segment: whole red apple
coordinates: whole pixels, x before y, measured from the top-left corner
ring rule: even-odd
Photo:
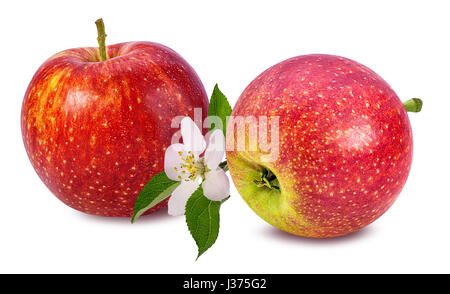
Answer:
[[[171,128],[171,120],[176,116],[193,116],[194,108],[201,108],[203,115],[207,113],[208,99],[201,81],[190,65],[174,51],[162,45],[149,42],[133,42],[117,44],[102,48],[105,35],[99,34],[100,48],[80,48],[63,51],[48,59],[37,71],[27,89],[22,106],[21,120],[22,134],[26,150],[34,168],[47,187],[63,202],[73,208],[93,215],[128,217],[132,215],[134,202],[145,184],[156,174],[163,170],[164,151],[170,144],[172,136],[176,130]],[[165,206],[165,202],[153,208],[151,212]]]
[[[268,69],[251,82],[240,97],[232,113],[233,117],[245,116],[268,117],[269,132],[274,117],[279,116],[279,154],[273,161],[263,161],[261,150],[251,151],[248,146],[244,150],[227,150],[228,166],[235,185],[247,204],[263,219],[279,229],[300,236],[323,238],[345,235],[366,226],[382,215],[394,202],[406,181],[410,169],[413,145],[410,124],[404,106],[390,86],[372,70],[354,61],[342,57],[327,55],[307,55],[288,59]],[[227,134],[236,139],[239,131],[249,132],[249,126],[229,123]]]

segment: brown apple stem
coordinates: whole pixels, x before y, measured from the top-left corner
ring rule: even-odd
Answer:
[[[407,112],[420,112],[422,108],[423,103],[421,99],[417,98],[413,98],[403,102],[403,104]]]
[[[107,60],[107,56],[105,42],[106,36],[104,23],[102,19],[101,18],[97,20],[96,19],[95,25],[96,23],[98,35],[97,39],[99,46],[99,53],[100,61],[104,61]]]

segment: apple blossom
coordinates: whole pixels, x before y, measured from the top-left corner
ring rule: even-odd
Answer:
[[[186,204],[189,198],[197,189],[201,183],[205,197],[213,201],[221,201],[229,195],[230,185],[229,180],[225,172],[219,165],[224,156],[225,150],[225,138],[222,130],[215,130],[207,134],[206,141],[200,130],[190,117],[184,117],[181,122],[181,135],[184,143],[176,143],[169,146],[165,153],[164,168],[167,175],[170,179],[181,182],[179,186],[174,190],[168,204],[168,213],[175,216],[184,214]]]

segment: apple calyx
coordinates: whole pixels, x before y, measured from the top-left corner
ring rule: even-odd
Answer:
[[[280,187],[279,182],[275,175],[272,171],[268,169],[263,167],[261,171],[261,179],[259,180],[254,180],[254,184],[255,183],[257,187],[267,187],[271,189],[281,190],[280,189]]]
[[[421,99],[417,98],[412,98],[404,102],[403,103],[403,104],[407,112],[420,112],[422,108],[423,103]]]
[[[230,169],[228,169],[228,165],[227,161],[224,161],[220,163],[219,166],[221,168],[226,172]]]
[[[95,24],[96,24],[98,35],[97,39],[99,46],[99,55],[100,61],[104,61],[107,60],[107,55],[105,43],[106,36],[104,23],[101,17],[100,19],[96,20]]]

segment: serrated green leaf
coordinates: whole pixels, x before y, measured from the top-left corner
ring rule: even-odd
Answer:
[[[185,212],[188,228],[198,247],[198,254],[197,259],[208,249],[214,244],[218,236],[219,230],[219,220],[220,222],[219,211],[222,202],[216,201],[212,201],[206,198],[203,193],[201,185],[192,195],[189,199],[186,205],[186,212]]]
[[[225,136],[226,134],[226,118],[231,115],[232,109],[226,97],[220,90],[216,84],[213,91],[210,101],[208,112],[208,116],[215,116],[219,117],[222,121],[222,130]],[[212,123],[210,129],[211,130],[219,127]]]
[[[178,185],[180,185],[180,182],[169,179],[164,171],[152,177],[152,178],[146,185],[143,189],[138,196],[134,205],[133,215],[131,221],[133,223],[145,212],[167,198],[168,198]]]

